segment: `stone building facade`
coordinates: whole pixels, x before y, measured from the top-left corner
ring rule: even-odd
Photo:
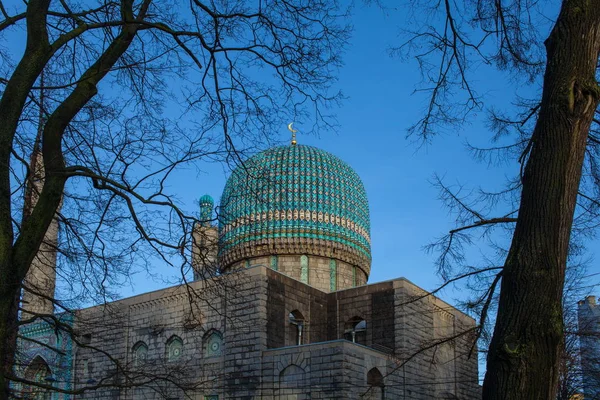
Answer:
[[[589,296],[578,302],[578,318],[580,345],[580,355],[584,400],[595,400],[600,399],[600,305],[597,305],[595,296]]]
[[[52,393],[51,398],[104,399],[425,399],[476,399],[479,395],[474,320],[403,278],[367,285],[371,264],[369,208],[364,187],[357,174],[345,163],[323,150],[296,144],[272,148],[253,157],[233,172],[226,185],[218,209],[218,228],[212,222],[214,201],[208,196],[201,197],[201,218],[194,231],[193,267],[195,280],[189,283],[74,312],[71,335],[62,342],[68,343],[70,363],[68,389],[65,380],[57,381],[52,365],[45,366],[54,386],[66,389],[64,393]],[[21,373],[27,374],[34,360],[46,360],[31,350]],[[28,387],[19,387],[23,393],[33,393]]]

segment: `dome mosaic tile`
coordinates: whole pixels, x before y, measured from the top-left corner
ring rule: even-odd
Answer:
[[[219,213],[220,260],[226,266],[247,257],[268,254],[312,254],[335,258],[360,266],[368,274],[371,260],[369,208],[365,190],[362,181],[353,169],[334,155],[314,147],[302,145],[291,145],[271,148],[252,157],[234,170],[226,184],[221,199]]]

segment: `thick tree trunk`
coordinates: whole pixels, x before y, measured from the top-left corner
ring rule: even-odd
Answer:
[[[530,153],[523,177],[523,186],[518,219],[510,250],[504,267],[497,321],[487,360],[487,369],[483,387],[483,399],[555,399],[559,369],[560,346],[563,339],[562,296],[570,235],[589,128],[600,97],[600,93],[595,76],[600,46],[600,1],[565,0],[554,28],[546,42],[547,61],[540,114],[532,136]]]
[[[74,90],[51,114],[43,129],[42,148],[45,172],[43,188],[36,204],[30,215],[22,221],[18,237],[14,239],[12,230],[10,180],[10,150],[25,100],[37,78],[57,47],[56,42],[51,46],[47,43],[46,16],[50,0],[31,0],[28,5],[27,14],[28,41],[25,53],[8,83],[0,101],[0,187],[0,400],[9,399],[9,378],[14,364],[18,323],[18,308],[20,297],[20,287],[60,204],[68,173],[65,168],[62,146],[62,137],[66,128],[77,114],[97,93],[97,85],[106,75],[129,47],[136,36],[140,26],[136,24],[133,12],[133,0],[122,0],[122,18],[130,23],[124,24],[119,34],[82,76]],[[141,6],[138,18],[144,19],[151,0],[147,0]]]
[[[18,269],[13,257],[14,234],[12,224],[10,176],[10,153],[15,132],[27,97],[32,87],[47,61],[50,54],[46,28],[46,16],[50,0],[33,0],[29,2],[27,13],[27,34],[28,38],[24,55],[7,84],[0,100],[0,165],[0,399],[7,399],[9,395],[9,381],[5,378],[11,373],[14,360],[17,334],[18,308],[20,293],[20,284],[24,276],[20,276]]]

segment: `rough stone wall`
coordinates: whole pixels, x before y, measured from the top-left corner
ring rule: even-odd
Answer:
[[[395,339],[389,332],[394,332],[395,324],[395,316],[394,291],[391,283],[383,285],[377,285],[380,289],[371,294],[371,306],[372,312],[371,317],[372,341],[371,345],[385,351],[389,348],[392,353],[395,349]]]
[[[243,399],[260,398],[260,388],[261,374],[260,369],[261,353],[267,346],[267,268],[252,268],[247,270],[242,274],[236,274],[235,284],[225,292],[226,302],[225,312],[227,324],[225,336],[224,372],[225,398],[230,399]]]
[[[23,317],[26,318],[30,315],[38,314],[45,315],[53,314],[54,304],[49,299],[54,298],[56,281],[56,263],[59,227],[58,221],[55,217],[49,226],[42,242],[25,278],[25,287],[22,298],[22,308],[30,312],[30,314],[25,311]],[[34,150],[30,163],[31,177],[27,183],[25,204],[23,213],[24,219],[31,213],[37,202],[43,188],[44,174],[43,158],[39,148]],[[61,204],[56,212],[60,212]]]
[[[454,316],[448,309],[441,307],[434,302],[433,307],[433,324],[434,340],[440,343],[435,347],[432,359],[432,368],[435,372],[433,385],[436,399],[451,399],[456,398],[458,382],[456,374],[455,352],[456,344],[454,340],[449,340],[455,336]]]
[[[186,396],[203,399],[203,395],[217,395],[227,399],[283,398],[297,395],[300,400],[306,393],[301,389],[308,385],[314,389],[311,398],[336,399],[354,399],[364,389],[365,398],[413,399],[450,398],[477,399],[477,361],[475,357],[468,358],[473,337],[464,335],[424,350],[438,341],[473,327],[475,322],[433,296],[420,297],[424,292],[406,280],[401,279],[327,294],[268,268],[255,267],[214,279],[150,293],[113,303],[108,307],[96,307],[80,311],[76,325],[80,344],[75,353],[75,388],[101,381],[117,384],[127,382],[142,383],[145,377],[166,374],[186,387]],[[171,384],[152,383],[138,388],[106,388],[77,398],[147,399],[184,396],[182,390]],[[368,325],[364,343],[370,348],[344,340],[345,321],[356,316],[363,317]],[[289,312],[299,310],[305,318],[304,341],[302,347],[291,343]],[[223,334],[223,351],[221,356],[206,357],[207,335],[217,330]],[[183,340],[183,356],[175,361],[168,361],[166,344],[174,335]],[[383,377],[384,386],[367,389],[366,375],[374,367]],[[147,362],[136,366],[133,348],[141,341],[148,345]],[[92,350],[89,346],[108,351],[108,356]],[[123,370],[116,369],[114,359],[123,366]],[[194,301],[190,303],[188,295],[195,292]]]
[[[53,219],[47,231],[36,255],[25,278],[25,287],[22,298],[22,306],[25,318],[29,315],[49,315],[53,313],[54,309],[54,304],[49,299],[54,298],[56,279],[56,260],[59,228],[57,220]]]
[[[454,309],[455,321],[455,333],[471,331],[470,332],[455,339],[455,362],[456,380],[458,383],[456,389],[456,394],[459,399],[472,399],[481,398],[480,387],[478,383],[478,365],[477,361],[478,355],[478,349],[476,343],[476,333],[473,329],[475,325],[474,321],[470,318]]]
[[[268,348],[275,348],[296,345],[295,339],[296,327],[289,323],[289,314],[293,311],[298,311],[304,316],[303,343],[313,343],[327,340],[327,294],[272,270],[266,270],[268,279],[267,300],[267,326]]]
[[[472,334],[476,322],[435,297],[428,294],[405,279],[394,281],[396,289],[395,301],[396,317],[395,335],[396,339],[396,360],[402,371],[403,381],[402,385],[406,388],[406,397],[412,399],[448,399],[461,395],[459,398],[474,399],[478,397],[477,371],[477,353],[469,354],[474,338]]]
[[[364,318],[368,327],[363,343],[380,352],[382,357],[389,357],[398,371],[391,379],[396,381],[394,385],[402,388],[404,397],[412,399],[439,398],[451,398],[455,396],[465,399],[477,398],[478,391],[477,378],[477,353],[473,346],[473,329],[475,325],[473,320],[433,296],[420,297],[426,293],[408,281],[400,279],[327,294],[326,303],[327,310],[325,340],[315,334],[312,326],[310,340],[303,343],[314,343],[327,340],[331,341],[344,338],[348,327],[347,322],[354,317]],[[316,296],[307,286],[276,273],[269,271],[268,320],[267,324],[268,348],[274,348],[292,345],[283,332],[285,328],[281,315],[285,317],[293,309],[305,310]],[[320,312],[314,312],[314,305],[309,319],[313,323],[315,318],[323,318]],[[368,396],[378,392],[372,390]],[[460,332],[471,332],[464,335]]]
[[[376,284],[339,291],[330,295],[334,302],[330,307],[329,319],[335,319],[336,323],[333,325],[334,333],[330,334],[330,340],[344,338],[349,328],[349,320],[361,318],[365,320],[367,329],[364,339],[364,344],[368,346],[384,346],[379,349],[393,351],[395,345],[393,337],[390,333],[394,327],[394,295],[393,282],[384,282]]]
[[[262,373],[263,377],[263,400],[294,398],[298,400],[309,399],[377,399],[399,399],[402,395],[401,389],[396,385],[397,379],[393,363],[386,355],[344,340],[331,341],[331,342],[269,350],[263,353]],[[384,398],[380,387],[373,387],[367,383],[367,374],[374,367],[384,376]],[[294,373],[288,374],[291,369]]]
[[[77,398],[120,399],[147,399],[180,398],[184,396],[202,398],[207,394],[238,398],[259,393],[260,371],[253,365],[260,362],[260,352],[266,345],[266,279],[255,276],[261,269],[234,274],[150,293],[102,306],[80,310],[75,327],[80,344],[75,351],[75,387],[94,386],[100,381],[118,386],[86,393]],[[210,335],[219,332],[223,338],[221,355],[208,355],[207,348]],[[181,358],[169,360],[167,345],[176,336],[184,342]],[[143,342],[147,347],[146,362],[136,361],[134,348]],[[241,393],[240,387],[247,389]]]
[[[303,282],[326,293],[331,292],[331,279],[330,264],[331,258],[308,255],[308,278],[307,282]],[[367,284],[367,275],[361,268],[336,259],[336,273],[335,284],[336,290],[342,290]],[[302,282],[303,277],[301,271],[301,266],[300,255],[277,255],[277,271],[290,277]],[[271,256],[261,256],[247,259],[236,263],[230,267],[233,270],[239,270],[250,267],[261,266],[272,268],[271,260]]]
[[[192,267],[194,271],[194,280],[207,279],[216,276],[217,268],[218,238],[218,229],[213,226],[208,226],[197,223],[194,227],[193,233],[192,260]]]

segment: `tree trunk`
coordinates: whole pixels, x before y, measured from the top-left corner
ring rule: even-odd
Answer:
[[[15,132],[28,94],[48,59],[50,52],[46,28],[46,17],[50,0],[33,0],[28,3],[27,14],[27,42],[24,55],[11,76],[0,99],[0,159],[0,399],[9,399],[9,382],[6,377],[11,374],[14,361],[16,346],[20,284],[24,276],[20,276],[13,255],[14,236],[12,222],[10,175],[10,153]]]
[[[540,113],[531,140],[529,157],[522,179],[523,185],[518,219],[510,250],[504,266],[497,320],[487,359],[487,369],[483,386],[483,399],[555,399],[557,387],[560,348],[563,338],[562,297],[569,242],[588,133],[600,96],[599,88],[595,76],[600,46],[600,1],[564,0],[555,26],[546,42],[547,60]]]
[[[2,354],[2,371],[0,375],[0,399],[4,400],[9,398],[9,380],[5,378],[12,372],[12,367],[14,363],[17,339],[18,319],[18,307],[20,296],[20,287],[15,275],[13,278],[8,277],[3,281],[7,283],[0,288],[0,315],[3,319],[0,319],[0,354]],[[16,286],[17,290],[13,290]]]

